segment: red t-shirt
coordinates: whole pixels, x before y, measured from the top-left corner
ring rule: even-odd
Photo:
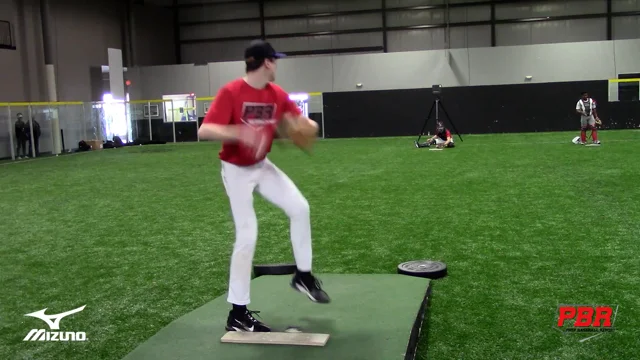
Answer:
[[[239,78],[228,83],[221,88],[212,103],[204,119],[202,124],[237,125],[248,125],[266,132],[269,137],[269,145],[265,155],[270,151],[277,126],[285,112],[289,112],[295,115],[300,115],[301,111],[282,88],[275,84],[269,82],[264,89],[257,89],[246,83],[243,78]],[[223,142],[222,148],[219,154],[221,160],[241,166],[253,165],[263,160],[264,158],[255,159],[246,146],[237,142]]]
[[[451,134],[449,130],[445,128],[446,129],[442,132],[438,132],[437,128],[436,131],[436,133],[439,138],[445,141],[450,137],[451,137]]]

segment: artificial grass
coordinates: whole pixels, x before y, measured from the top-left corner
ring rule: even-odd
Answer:
[[[434,282],[428,321],[419,349],[419,359],[631,359],[640,354],[640,268],[639,255],[640,175],[640,131],[601,131],[601,148],[587,148],[569,143],[574,133],[465,136],[455,149],[436,152],[412,147],[413,138],[340,139],[319,141],[311,158],[293,149],[275,147],[270,158],[296,182],[311,203],[315,270],[324,273],[395,273],[398,262],[426,258],[447,262],[450,276]],[[0,359],[119,359],[171,321],[225,292],[234,227],[220,178],[217,143],[193,143],[115,149],[1,166],[0,171],[0,259]],[[582,343],[578,341],[588,335],[562,334],[554,328],[556,306],[560,303],[620,305],[615,331]],[[288,235],[288,220],[283,213],[256,196],[260,236],[254,260],[258,263],[293,261]],[[47,328],[43,321],[23,315],[48,307],[47,313],[64,312],[86,304],[84,311],[61,320],[61,331],[85,331],[89,340],[84,343],[22,342],[31,328]]]
[[[416,316],[430,283],[428,279],[390,274],[320,274],[332,296],[331,306],[324,306],[302,299],[300,293],[288,290],[290,278],[286,276],[260,276],[252,281],[253,307],[260,309],[260,317],[275,331],[281,332],[290,327],[299,327],[306,333],[330,334],[325,346],[267,346],[256,344],[230,344],[219,341],[227,332],[216,319],[228,317],[229,308],[224,295],[178,318],[131,352],[122,360],[191,359],[239,360],[269,359],[288,360],[315,360],[338,359],[362,360],[379,359],[404,359],[402,355],[408,348],[408,340],[416,320]],[[386,311],[378,311],[382,306]],[[359,296],[352,296],[355,291]],[[398,293],[404,294],[399,299]]]

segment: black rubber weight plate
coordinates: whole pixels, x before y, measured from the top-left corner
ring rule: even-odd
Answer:
[[[447,268],[446,264],[438,261],[424,260],[415,260],[413,261],[405,262],[398,265],[398,273],[405,275],[434,279],[445,277],[447,274]]]
[[[263,265],[254,265],[253,270],[254,268],[254,276],[257,277],[264,275],[285,275],[294,274],[297,268],[295,264],[265,264]]]

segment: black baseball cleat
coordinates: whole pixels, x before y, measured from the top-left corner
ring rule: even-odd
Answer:
[[[300,292],[308,296],[311,301],[321,303],[329,303],[330,299],[326,292],[321,288],[321,281],[309,273],[304,273],[296,272],[291,282],[291,287]]]
[[[254,318],[252,314],[258,314],[258,311],[251,311],[247,310],[243,312],[238,313],[231,310],[228,317],[226,328],[227,331],[250,332],[271,332],[271,330],[268,326]]]

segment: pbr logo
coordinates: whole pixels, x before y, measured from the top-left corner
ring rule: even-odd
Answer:
[[[255,127],[259,127],[267,125],[271,125],[276,123],[275,117],[277,109],[277,105],[272,103],[250,103],[244,102],[241,115],[241,121],[251,126]]]
[[[22,341],[85,341],[87,340],[85,332],[75,332],[47,331],[44,329],[32,329]],[[35,317],[44,321],[51,330],[60,330],[60,321],[65,317],[83,310],[86,305],[80,307],[63,313],[49,315],[45,314],[46,308],[33,313],[25,314],[25,316]]]
[[[568,305],[558,305],[556,327],[563,332],[599,332],[601,333],[615,331],[614,325],[618,309],[617,305]]]

